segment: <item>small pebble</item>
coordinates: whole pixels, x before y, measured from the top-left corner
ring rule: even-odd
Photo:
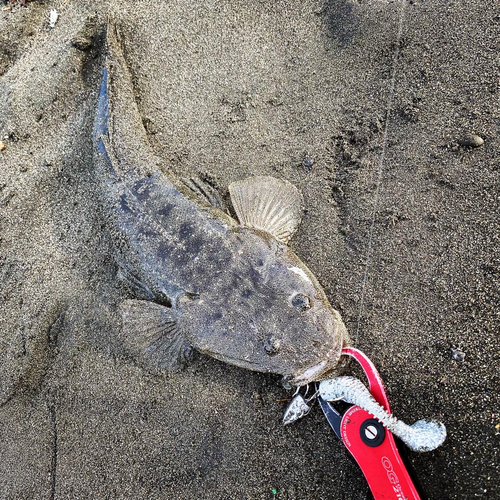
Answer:
[[[92,46],[93,42],[92,39],[84,36],[78,36],[72,40],[72,46],[81,51],[85,51],[89,50]]]
[[[451,349],[452,357],[455,361],[462,362],[464,361],[465,357],[465,353],[461,351],[458,349]]]
[[[469,134],[458,140],[458,144],[461,146],[466,147],[474,147],[476,148],[481,146],[484,144],[484,140],[479,136],[475,134]]]
[[[290,377],[288,377],[284,376],[280,381],[282,386],[285,390],[291,390],[292,388],[292,386],[290,382]]]
[[[0,142],[0,151],[4,151],[6,149],[6,145],[1,141]]]
[[[314,163],[314,159],[310,157],[306,157],[303,161],[303,166],[308,169],[312,167]]]

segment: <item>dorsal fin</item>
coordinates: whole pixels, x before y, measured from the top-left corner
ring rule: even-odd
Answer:
[[[234,182],[228,186],[232,202],[240,223],[245,226],[268,232],[281,242],[287,243],[296,231],[301,220],[303,197],[299,190],[289,182],[266,176],[256,176],[240,181]]]

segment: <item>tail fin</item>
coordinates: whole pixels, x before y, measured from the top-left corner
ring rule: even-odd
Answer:
[[[109,110],[108,81],[108,72],[106,68],[103,71],[99,95],[98,105],[94,125],[94,131],[96,139],[98,139],[102,136],[107,137],[109,136],[109,127],[108,123],[109,119]]]
[[[103,138],[109,139],[109,100],[107,83],[108,81],[108,73],[107,69],[104,69],[100,88],[98,104],[94,124],[94,140],[99,151],[105,153],[105,148],[103,142]]]

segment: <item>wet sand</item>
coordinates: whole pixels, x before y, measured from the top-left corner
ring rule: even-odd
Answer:
[[[139,109],[151,144],[169,169],[183,176],[196,175],[209,180],[226,199],[228,183],[257,173],[287,179],[303,191],[307,212],[291,246],[322,283],[332,304],[340,311],[357,347],[367,353],[382,373],[394,413],[409,423],[426,416],[446,423],[449,438],[438,451],[408,456],[429,499],[495,498],[500,495],[498,445],[499,423],[499,256],[498,86],[500,13],[496,2],[384,1],[196,1],[147,2],[31,1],[24,8],[9,1],[0,15],[0,139],[6,147],[0,154],[0,402],[0,497],[8,499],[164,498],[173,499],[366,499],[370,492],[360,471],[331,432],[317,406],[305,419],[284,429],[280,422],[290,394],[279,384],[279,377],[239,370],[201,355],[181,374],[148,374],[125,352],[119,340],[118,304],[130,294],[118,281],[99,199],[99,181],[93,169],[91,133],[104,54],[103,42],[108,12],[112,9],[120,24]],[[479,148],[460,146],[459,141],[473,132],[485,140]],[[61,14],[53,29],[48,26],[50,7]]]

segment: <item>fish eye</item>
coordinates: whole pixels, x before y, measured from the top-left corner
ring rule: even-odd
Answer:
[[[268,336],[264,341],[264,349],[266,353],[270,356],[276,355],[279,351],[281,345],[280,340],[273,336]]]
[[[301,311],[303,311],[307,310],[311,308],[311,303],[309,297],[303,294],[299,293],[293,297],[291,302],[293,306]]]

